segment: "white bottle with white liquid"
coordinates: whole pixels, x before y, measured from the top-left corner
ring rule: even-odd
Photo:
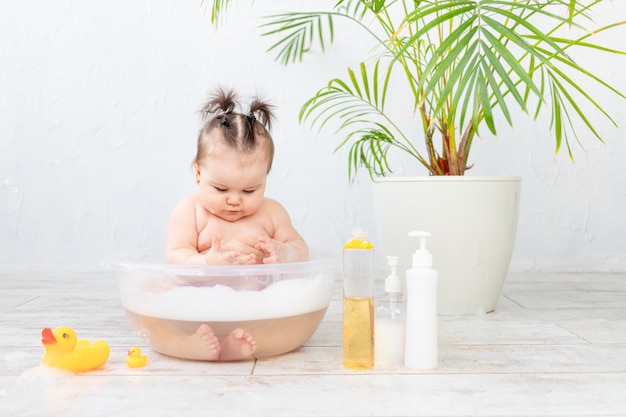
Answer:
[[[408,236],[420,238],[420,247],[413,255],[413,267],[406,271],[406,291],[407,307],[406,328],[405,365],[409,368],[420,370],[431,370],[438,367],[437,299],[438,272],[433,268],[432,255],[426,248],[426,239],[431,234],[427,232],[410,232]]]

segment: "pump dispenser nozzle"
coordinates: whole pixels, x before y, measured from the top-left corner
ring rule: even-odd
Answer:
[[[414,253],[412,258],[413,262],[413,267],[416,268],[416,267],[427,268],[432,267],[432,255],[426,248],[426,239],[432,235],[428,232],[420,231],[413,231],[408,233],[408,237],[416,237],[420,238],[420,246],[418,250]]]
[[[399,257],[395,256],[387,256],[387,261],[391,271],[390,275],[385,279],[385,292],[388,293],[401,294],[403,290],[403,286],[401,278],[397,274],[397,267],[399,264]]]

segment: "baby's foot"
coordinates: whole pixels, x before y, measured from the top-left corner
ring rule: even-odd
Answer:
[[[212,329],[206,324],[202,324],[196,331],[196,332],[181,339],[180,344],[181,356],[191,359],[212,361],[217,360],[220,355],[220,344]]]
[[[251,334],[240,328],[237,328],[230,333],[222,343],[219,355],[219,360],[228,361],[249,359],[257,347],[254,339]]]

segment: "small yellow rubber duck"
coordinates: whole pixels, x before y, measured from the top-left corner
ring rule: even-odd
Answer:
[[[54,329],[44,328],[42,332],[42,343],[45,349],[45,353],[42,358],[42,363],[49,366],[77,373],[93,370],[102,366],[107,361],[110,351],[108,344],[103,340],[99,340],[92,343],[86,340],[78,340],[76,333],[71,327],[62,326]]]
[[[137,368],[145,366],[147,362],[147,356],[141,354],[142,352],[140,348],[135,346],[128,351],[128,356],[126,360],[127,366],[131,368]]]

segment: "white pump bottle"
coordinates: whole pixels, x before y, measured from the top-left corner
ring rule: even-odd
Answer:
[[[426,248],[426,239],[431,234],[427,232],[410,232],[409,237],[420,237],[420,248],[413,254],[412,263],[412,268],[406,271],[406,292],[407,306],[406,329],[405,364],[408,368],[420,370],[431,370],[437,368],[438,364],[437,306],[437,295],[438,273],[432,266],[432,255]]]

